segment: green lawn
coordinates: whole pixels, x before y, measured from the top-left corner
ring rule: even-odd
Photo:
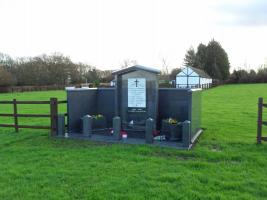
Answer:
[[[256,145],[257,97],[262,96],[267,100],[267,84],[256,84],[254,85],[227,85],[208,90],[203,92],[203,127],[205,131],[194,148],[190,151],[185,151],[142,145],[137,146],[113,144],[95,143],[87,141],[52,139],[48,137],[48,131],[24,129],[16,134],[12,128],[0,128],[0,199],[124,199],[227,199],[267,199],[267,144]],[[66,98],[65,91],[20,93],[14,94],[0,94],[0,100],[7,100],[15,98],[22,100],[46,100],[52,97],[57,97],[62,100]],[[30,107],[26,105],[20,105],[19,110],[23,109],[23,113],[48,113],[48,106],[38,106]],[[45,119],[41,120],[37,119],[25,119],[21,122],[42,125],[50,123]],[[0,113],[11,112],[12,108],[6,105],[0,105]],[[0,118],[0,123],[12,122],[12,119]],[[60,110],[64,112],[65,108],[61,106]],[[267,136],[267,129],[264,130]]]

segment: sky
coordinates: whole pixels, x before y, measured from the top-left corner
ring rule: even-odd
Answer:
[[[256,69],[262,64],[267,63],[267,0],[261,0],[184,0],[66,0],[0,0],[0,16],[1,20],[0,37],[0,52],[8,54],[13,57],[37,56],[46,53],[60,52],[68,56],[75,62],[83,62],[97,67],[101,69],[119,69],[124,60],[136,60],[138,64],[161,69],[163,64],[162,60],[165,60],[170,69],[182,66],[185,53],[191,46],[197,48],[199,43],[207,44],[212,39],[218,41],[227,52],[231,66],[231,70],[240,68],[247,69]]]

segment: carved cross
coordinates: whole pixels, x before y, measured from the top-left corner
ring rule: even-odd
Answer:
[[[136,84],[136,88],[139,81],[137,79],[134,81]]]

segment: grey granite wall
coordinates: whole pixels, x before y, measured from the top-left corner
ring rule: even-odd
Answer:
[[[160,88],[159,91],[159,104],[158,121],[157,126],[160,130],[161,122],[162,121],[160,120],[170,118],[168,117],[174,118],[181,122],[187,120],[191,121],[191,137],[193,137],[200,128],[201,126],[201,90],[188,89],[170,88]]]
[[[67,91],[67,98],[68,102],[67,106],[68,114],[68,128],[69,132],[81,132],[81,117],[87,114],[91,115],[100,114],[104,115],[107,120],[107,124],[110,128],[112,125],[112,119],[115,115],[114,96],[114,92],[115,92],[114,88],[100,88],[98,89],[76,89]]]
[[[67,102],[68,122],[68,131],[71,132],[81,132],[81,117],[87,114],[95,114],[97,110],[97,104],[96,106],[97,98],[96,100],[97,89],[75,89],[71,90],[67,90],[67,98],[68,104]]]
[[[115,115],[115,88],[99,88],[97,89],[76,89],[67,91],[67,98],[68,102],[67,106],[68,112],[68,128],[69,132],[81,132],[81,117],[87,114],[92,115],[97,114],[101,114],[105,116],[107,120],[108,127],[112,127],[112,119]],[[172,88],[160,88],[158,91],[158,115],[157,126],[159,130],[161,124],[161,120],[171,117],[177,119],[180,121],[190,120],[191,124],[192,136],[198,131],[201,126],[201,91],[197,90],[184,89]]]

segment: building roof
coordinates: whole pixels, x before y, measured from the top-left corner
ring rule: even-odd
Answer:
[[[111,73],[114,75],[124,74],[135,71],[140,70],[141,70],[157,74],[161,73],[160,72],[160,70],[153,68],[143,66],[139,65],[135,65],[135,66],[128,67],[123,69],[117,70]]]
[[[200,76],[200,77],[205,78],[211,79],[211,77],[203,70],[189,66],[186,66],[191,69]]]
[[[197,68],[191,67],[190,68],[198,74],[200,75],[198,76],[201,76],[203,78],[207,78],[211,79],[211,77],[203,70]]]

